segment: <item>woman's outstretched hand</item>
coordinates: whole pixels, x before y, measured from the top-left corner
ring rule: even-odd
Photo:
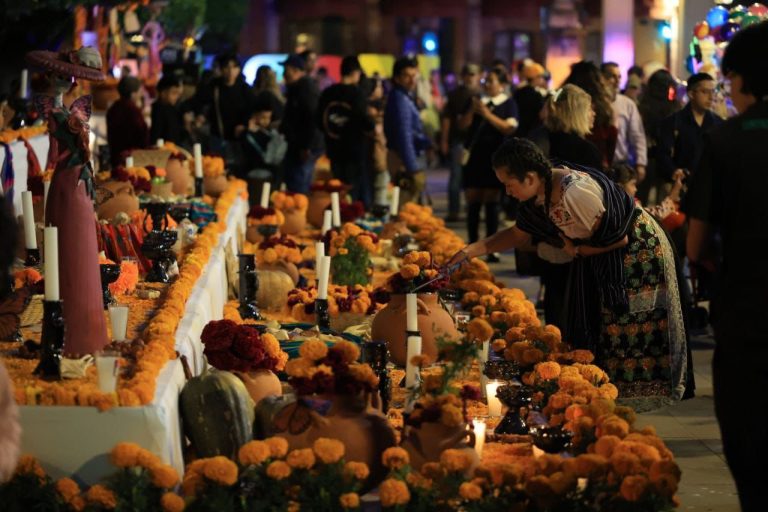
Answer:
[[[463,264],[464,262],[468,260],[468,253],[465,247],[453,255],[450,260],[446,263],[446,267],[450,267]]]

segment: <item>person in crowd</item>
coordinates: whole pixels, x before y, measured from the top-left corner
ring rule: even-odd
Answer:
[[[142,113],[141,101],[143,96],[141,83],[138,78],[131,76],[124,76],[118,83],[118,91],[120,98],[111,105],[106,114],[107,136],[111,161],[113,169],[124,162],[124,152],[134,149],[142,149],[149,146],[149,129]]]
[[[334,84],[333,79],[328,75],[328,71],[325,66],[321,66],[317,68],[316,79],[318,85],[318,89],[322,92],[329,87]]]
[[[521,81],[518,88],[515,92],[514,97],[519,109],[519,124],[516,135],[520,137],[528,137],[536,128],[540,127],[541,123],[540,113],[544,106],[547,93],[546,71],[543,66],[529,59],[527,59],[521,67],[520,72]]]
[[[595,120],[593,128],[588,138],[597,146],[601,153],[602,159],[602,169],[606,171],[611,167],[616,149],[618,130],[614,123],[614,116],[612,102],[604,84],[599,69],[590,61],[581,61],[571,65],[571,71],[564,83],[576,85],[589,94],[592,100],[592,104],[595,114]]]
[[[676,98],[676,92],[677,80],[665,69],[661,69],[654,72],[649,78],[646,91],[640,102],[639,108],[642,119],[648,147],[649,162],[645,179],[641,180],[638,189],[638,198],[647,204],[650,192],[655,186],[661,194],[663,184],[659,182],[659,178],[657,170],[657,147],[661,124],[664,119],[680,109],[680,103]],[[657,203],[661,200],[660,194],[657,194]]]
[[[313,79],[316,79],[316,74],[318,57],[317,52],[311,49],[307,49],[298,54],[305,62],[304,70],[307,75]]]
[[[512,94],[512,87],[511,80],[509,80],[510,72],[507,62],[499,58],[497,58],[492,61],[490,68],[498,71],[497,72],[507,76],[507,80],[505,83],[503,92],[509,96],[513,95]]]
[[[449,93],[442,117],[441,128],[441,153],[447,158],[449,166],[448,199],[448,214],[445,221],[455,222],[459,220],[461,208],[462,169],[467,131],[471,124],[474,113],[473,108],[473,98],[480,94],[480,68],[475,64],[468,63],[463,66],[461,72],[461,84]]]
[[[630,74],[627,78],[624,90],[623,89],[622,94],[629,98],[637,104],[639,104],[643,89],[642,79],[638,75],[634,74]]]
[[[691,262],[706,260],[711,236],[717,229],[722,240],[722,258],[716,291],[710,309],[716,344],[713,362],[713,378],[715,411],[720,427],[724,453],[736,484],[742,512],[764,511],[768,496],[768,470],[762,456],[768,453],[768,440],[765,435],[765,423],[768,419],[768,399],[759,391],[768,387],[768,373],[765,369],[768,347],[764,334],[763,320],[768,306],[768,257],[764,249],[768,243],[768,211],[765,207],[765,192],[768,187],[768,151],[768,67],[762,64],[768,43],[768,21],[741,29],[732,39],[725,50],[721,65],[733,103],[739,114],[705,134],[704,152],[690,182],[685,208],[690,220],[686,254]],[[744,410],[750,411],[749,421],[743,421]]]
[[[257,70],[256,76],[253,84],[254,100],[257,104],[266,102],[270,105],[270,109],[272,113],[272,123],[277,126],[282,118],[285,100],[277,82],[277,76],[274,70],[268,65],[262,65]]]
[[[553,165],[535,144],[527,139],[510,138],[494,153],[492,161],[495,172],[508,193],[522,202],[515,225],[489,238],[470,244],[456,254],[450,264],[493,252],[531,245],[533,241],[549,244],[549,253],[559,250],[560,256],[573,260],[568,289],[566,323],[562,325],[563,339],[577,347],[591,350],[624,397],[642,397],[642,404],[657,406],[682,397],[686,380],[686,336],[678,291],[673,250],[662,229],[650,214],[635,206],[634,200],[604,173],[585,167],[578,169]]]
[[[330,86],[321,93],[316,113],[318,126],[324,135],[326,154],[330,161],[333,176],[352,187],[350,191],[353,200],[361,200],[367,208],[371,205],[370,184],[371,178],[366,172],[366,147],[365,143],[367,134],[374,129],[374,124],[367,114],[367,99],[359,86],[362,73],[362,69],[356,56],[346,56],[341,63],[341,82]]]
[[[315,123],[319,94],[316,83],[307,73],[305,60],[299,55],[292,54],[283,62],[286,87],[286,103],[280,129],[284,135],[288,145],[284,163],[284,181],[289,191],[304,193],[308,193],[311,183],[315,163],[322,150],[322,136]]]
[[[606,62],[601,67],[601,72],[611,101],[614,118],[613,122],[618,131],[615,152],[611,163],[628,163],[636,169],[640,181],[645,180],[647,161],[647,149],[645,133],[643,129],[643,120],[637,105],[632,99],[620,93],[621,71],[618,65],[614,62]]]
[[[480,211],[484,210],[486,237],[493,235],[499,228],[499,204],[501,197],[501,186],[494,173],[491,161],[491,155],[502,143],[505,137],[512,135],[517,127],[517,107],[514,100],[505,93],[504,89],[507,84],[507,74],[494,67],[484,77],[485,96],[482,100],[476,97],[472,98],[474,116],[465,141],[465,150],[469,153],[461,175],[466,196],[467,208],[467,230],[470,244],[479,240]],[[499,262],[497,254],[492,253],[487,256],[488,262]]]
[[[387,166],[393,180],[401,188],[400,203],[420,200],[426,182],[425,171],[427,164],[426,151],[432,148],[432,142],[425,134],[423,125],[413,98],[419,74],[417,61],[409,57],[401,57],[394,62],[392,76],[393,88],[388,95],[384,115],[384,130],[388,148]]]
[[[17,129],[21,127],[25,124],[27,111],[27,104],[26,100],[13,96],[3,95],[4,97],[0,98],[0,130],[13,129]]]
[[[183,136],[183,128],[181,115],[177,107],[178,102],[183,90],[183,85],[180,79],[172,75],[165,75],[159,81],[157,85],[158,97],[156,101],[152,104],[150,140],[154,141],[161,139],[177,144],[181,144]]]
[[[255,193],[258,187],[250,185],[256,182],[260,183],[266,180],[274,184],[285,155],[286,145],[284,138],[276,129],[272,128],[272,114],[270,102],[264,101],[255,101],[251,112],[247,129],[241,136],[241,142],[244,164],[244,177],[248,182]],[[254,192],[252,199],[257,199]]]
[[[390,179],[387,167],[387,149],[383,126],[384,112],[384,92],[382,80],[377,76],[361,79],[361,87],[367,99],[367,114],[374,124],[374,129],[366,135],[366,164],[368,169],[367,174],[372,177],[371,184],[371,194],[376,205],[389,205],[386,196]]]
[[[663,119],[660,125],[656,148],[656,157],[660,176],[669,181],[675,181],[680,177],[687,177],[698,167],[704,148],[704,135],[722,123],[722,119],[711,111],[716,88],[715,80],[707,73],[696,73],[688,79],[686,89],[689,101],[683,109],[672,114]]]

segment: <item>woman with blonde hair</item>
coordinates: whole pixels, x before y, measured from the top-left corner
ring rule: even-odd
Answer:
[[[277,76],[274,70],[267,65],[262,65],[257,70],[256,76],[253,85],[253,91],[255,95],[254,104],[268,104],[272,112],[272,121],[273,125],[277,125],[282,118],[285,100],[277,82]]]
[[[595,115],[592,105],[591,97],[579,87],[571,84],[567,84],[555,91],[549,98],[545,106],[544,124],[548,131],[548,148],[542,148],[551,159],[555,159],[597,169],[602,169],[602,157],[597,147],[587,138],[592,131]]]

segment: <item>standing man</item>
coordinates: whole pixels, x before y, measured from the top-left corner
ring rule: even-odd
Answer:
[[[765,248],[768,243],[768,210],[765,206],[768,187],[768,121],[768,69],[761,60],[768,45],[768,21],[739,30],[729,44],[722,60],[722,72],[730,86],[730,95],[739,115],[726,121],[705,135],[704,153],[691,181],[686,209],[690,221],[686,252],[693,263],[706,257],[705,251],[710,245],[709,230],[718,228],[722,241],[722,259],[718,285],[711,304],[711,315],[716,343],[713,365],[714,405],[721,432],[724,454],[736,483],[742,512],[764,511],[768,501],[768,468],[764,463],[768,450],[768,438],[765,434],[768,421],[768,399],[764,393],[754,391],[768,389],[768,340],[765,333],[764,319],[768,306],[768,253]],[[749,410],[749,419],[745,421],[743,413]]]
[[[441,152],[448,158],[450,173],[448,187],[449,204],[448,209],[448,215],[445,220],[449,222],[456,222],[460,220],[461,203],[462,167],[464,163],[464,152],[467,134],[473,118],[473,97],[480,95],[480,68],[475,64],[468,63],[463,66],[461,73],[461,84],[448,95],[441,123]]]
[[[412,95],[415,90],[419,73],[416,60],[408,57],[401,57],[394,62],[392,78],[394,86],[387,100],[384,116],[384,129],[387,142],[387,155],[388,169],[394,182],[401,188],[401,203],[420,200],[426,182],[425,171],[427,164],[425,150],[432,148],[432,141],[425,135],[422,122]]]
[[[374,124],[367,114],[367,100],[359,85],[362,69],[356,56],[348,56],[343,59],[341,65],[341,82],[325,89],[320,96],[317,111],[317,122],[324,135],[326,154],[330,160],[333,176],[352,187],[351,192],[353,200],[361,200],[368,208],[372,202],[370,180],[365,172],[366,146],[366,134],[374,129]]]
[[[620,93],[621,72],[617,63],[607,62],[600,67],[612,104],[614,115],[614,124],[618,130],[618,135],[614,157],[612,164],[627,163],[636,169],[639,182],[643,181],[646,175],[647,155],[647,144],[641,116],[637,106],[632,99]]]
[[[315,81],[306,72],[306,63],[300,55],[292,54],[283,62],[285,82],[287,86],[285,107],[280,128],[286,139],[288,145],[284,163],[284,181],[289,191],[303,193],[309,193],[315,163],[322,150],[321,136],[316,124],[315,118],[319,96]]]
[[[141,102],[143,97],[141,82],[138,78],[131,76],[123,76],[117,86],[120,98],[111,105],[106,114],[107,133],[112,169],[124,163],[125,157],[124,152],[135,149],[145,149],[149,144],[149,128],[144,119]]]
[[[519,88],[515,91],[514,96],[519,112],[519,125],[515,136],[528,138],[533,131],[542,126],[540,114],[545,102],[548,91],[546,70],[543,66],[527,58],[520,71],[521,81]]]
[[[182,143],[183,131],[182,118],[177,106],[178,101],[183,91],[183,85],[180,79],[172,75],[164,75],[159,81],[157,85],[158,97],[152,105],[151,116],[151,141],[157,141],[158,138],[178,145]]]

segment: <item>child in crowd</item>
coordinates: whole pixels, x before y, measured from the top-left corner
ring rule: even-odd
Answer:
[[[254,105],[249,117],[248,126],[241,136],[241,143],[243,155],[243,171],[248,180],[257,179],[261,181],[270,181],[277,184],[278,172],[282,164],[287,146],[284,137],[278,131],[270,127],[272,120],[272,109],[268,102],[258,101]]]
[[[683,178],[678,176],[669,194],[660,204],[653,206],[644,208],[671,234],[683,226],[685,220],[685,216],[680,210],[680,197],[683,187]],[[640,200],[636,198],[637,186],[637,174],[634,168],[625,164],[618,164],[613,167],[612,171],[614,181],[621,185],[630,196],[634,198],[637,204],[642,207]]]

